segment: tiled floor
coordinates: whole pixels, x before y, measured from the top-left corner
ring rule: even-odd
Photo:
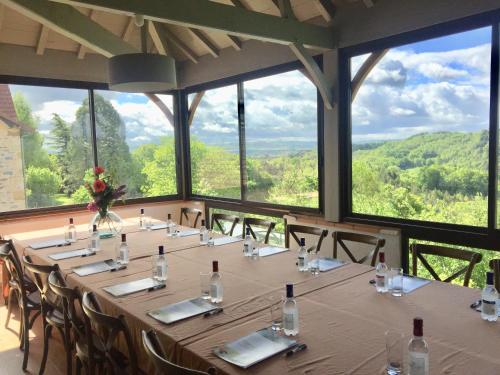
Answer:
[[[19,350],[19,342],[18,338],[19,326],[19,316],[16,309],[10,320],[9,326],[5,329],[5,321],[7,313],[7,308],[1,298],[0,307],[0,375],[12,375],[25,374],[22,369],[23,352]],[[38,374],[43,348],[43,337],[41,327],[41,321],[38,317],[34,329],[30,334],[30,353],[28,363],[28,374]],[[64,374],[66,368],[64,350],[60,340],[52,337],[49,344],[49,354],[45,374],[50,375],[55,375]],[[57,336],[57,332],[53,331],[53,336]]]

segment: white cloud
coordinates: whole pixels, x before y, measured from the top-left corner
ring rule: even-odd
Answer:
[[[454,69],[435,62],[431,62],[429,63],[425,63],[418,66],[417,69],[421,74],[430,78],[437,79],[450,79],[462,77],[466,77],[468,74],[467,70]]]
[[[82,104],[77,102],[66,100],[56,100],[54,101],[45,102],[41,104],[41,109],[34,112],[34,115],[39,118],[41,122],[48,122],[52,121],[54,114],[58,114],[64,121],[69,122],[73,122],[75,119],[77,110]]]
[[[415,113],[415,111],[410,109],[407,109],[399,107],[392,106],[389,110],[390,114],[396,116],[407,116],[414,115]]]
[[[203,130],[211,132],[228,134],[229,133],[236,133],[236,129],[234,128],[224,127],[219,124],[215,123],[207,123],[203,124]]]

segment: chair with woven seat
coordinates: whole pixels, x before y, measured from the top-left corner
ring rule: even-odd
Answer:
[[[498,290],[496,291],[500,290],[500,259],[492,259],[491,261],[490,259],[489,265],[490,269],[494,272],[494,280],[495,288]]]
[[[142,335],[143,346],[148,356],[154,365],[157,374],[180,375],[215,375],[217,371],[213,368],[209,368],[206,372],[189,369],[175,364],[166,359],[165,351],[162,346],[157,336],[155,331],[151,330],[147,332],[143,330]]]
[[[54,271],[49,274],[48,281],[51,291],[62,300],[64,328],[64,333],[65,339],[72,351],[76,349],[76,372],[79,374],[84,363],[88,373],[88,351],[86,348],[85,326],[84,322],[79,316],[77,312],[77,307],[81,308],[81,294],[77,287],[71,288],[67,286],[61,273]],[[71,353],[67,350],[67,355]],[[68,358],[71,362],[71,357]]]
[[[463,286],[468,286],[475,265],[482,260],[482,254],[471,251],[435,245],[421,244],[412,244],[410,248],[412,256],[412,269],[413,275],[417,276],[418,268],[418,261],[420,261],[425,268],[432,276],[436,280],[448,283],[458,278],[459,276],[464,275],[464,279]],[[460,260],[468,262],[468,264],[443,280],[436,272],[423,255],[428,255]]]
[[[96,373],[96,365],[106,373],[117,374],[115,375],[130,374],[135,375],[139,374],[136,350],[133,345],[132,337],[124,316],[120,315],[116,317],[105,314],[93,292],[84,292],[82,299],[82,307],[84,312],[85,328],[85,335],[87,338],[88,362],[89,372],[92,375]],[[121,333],[123,337],[128,351],[128,358],[114,347]]]
[[[210,227],[213,231],[214,227],[214,223],[216,225],[223,235],[227,235],[232,236],[235,228],[236,226],[239,222],[239,217],[233,215],[229,215],[220,213],[213,213],[211,217],[211,220]],[[223,222],[227,222],[232,223],[230,228],[227,232],[224,226]]]
[[[314,251],[315,252],[319,252],[321,248],[322,243],[324,239],[328,234],[328,230],[315,227],[299,225],[295,224],[290,224],[286,226],[285,247],[290,248],[290,237],[292,237],[299,246],[300,244],[300,236],[298,235],[305,234],[312,235],[318,237],[317,242],[313,245],[308,246],[308,252]]]
[[[20,328],[19,332],[20,344],[20,348],[24,351],[22,369],[26,371],[29,357],[29,332],[33,325],[37,317],[41,315],[40,296],[39,291],[31,292],[27,289],[26,281],[19,258],[11,241],[2,240],[0,243],[0,257],[4,262],[9,278],[9,301],[6,325],[8,325],[15,296],[19,307],[20,317]]]
[[[180,223],[178,224],[183,225],[183,219],[185,219],[189,225],[193,228],[196,228],[198,223],[199,218],[202,216],[202,211],[198,209],[186,207],[182,207],[184,208],[181,208]],[[190,223],[190,219],[189,215],[193,215],[195,219],[192,219],[192,226]]]
[[[246,229],[249,228],[251,236],[257,241],[257,236],[255,232],[254,227],[261,227],[266,229],[264,239],[264,243],[267,244],[269,243],[269,238],[272,231],[275,227],[276,223],[271,221],[262,219],[254,218],[247,218],[245,217],[243,221],[243,237],[246,233]]]
[[[34,264],[30,256],[23,256],[24,269],[28,271],[34,276],[34,281],[40,294],[40,299],[43,329],[44,342],[42,360],[40,366],[39,375],[44,373],[48,355],[49,345],[49,339],[54,328],[60,333],[66,354],[66,364],[67,374],[72,374],[72,352],[70,342],[67,342],[64,330],[64,323],[63,306],[61,298],[53,292],[49,285],[48,281],[49,275],[53,272],[60,272],[58,264],[50,265]]]
[[[333,257],[338,258],[338,244],[342,248],[352,262],[355,263],[362,264],[369,259],[369,264],[373,267],[376,263],[379,250],[385,246],[385,239],[379,238],[375,236],[364,234],[349,232],[336,231],[332,233],[334,245],[333,243]],[[344,241],[353,242],[359,244],[369,245],[373,246],[372,250],[367,254],[358,259],[353,254]]]

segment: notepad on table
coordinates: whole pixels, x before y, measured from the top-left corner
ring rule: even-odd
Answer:
[[[52,239],[54,240],[49,240],[37,242],[33,243],[28,246],[35,250],[36,250],[53,247],[66,246],[71,244],[72,243],[64,239]]]
[[[242,238],[237,237],[225,236],[223,237],[213,238],[214,247],[215,246],[219,246],[231,243],[238,242],[242,241]]]
[[[264,246],[266,247],[259,248],[259,255],[260,257],[264,257],[272,255],[277,254],[288,251],[290,250],[287,248],[278,247],[272,246]]]
[[[165,284],[152,278],[145,278],[143,279],[137,280],[129,282],[117,284],[103,288],[103,290],[109,293],[115,297],[120,297],[157,287]]]
[[[180,302],[165,306],[159,309],[151,311],[147,314],[155,319],[164,323],[169,324],[195,316],[201,315],[207,312],[217,309],[219,307],[201,298],[195,298],[193,299],[185,300]]]
[[[337,259],[324,257],[320,257],[322,258],[319,258],[319,271],[322,272],[326,272],[342,266],[345,265],[345,262]]]
[[[199,229],[190,229],[186,230],[183,230],[178,232],[177,231],[175,235],[173,234],[167,234],[168,237],[185,237],[195,235],[200,233]]]
[[[70,251],[62,252],[57,253],[49,255],[49,258],[56,261],[77,257],[83,257],[87,256],[92,255],[95,253],[93,251],[87,248],[81,248],[83,249],[78,249]]]
[[[214,354],[224,360],[235,365],[243,368],[247,368],[268,358],[285,351],[296,345],[296,341],[277,334],[270,329],[267,328],[253,333],[226,344],[213,350]]]
[[[117,268],[119,266],[112,258],[107,260],[101,261],[83,265],[72,268],[73,271],[79,276],[86,276],[99,273],[110,271]]]

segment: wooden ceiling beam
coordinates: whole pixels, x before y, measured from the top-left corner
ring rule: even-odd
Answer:
[[[85,55],[86,54],[88,50],[84,45],[80,44],[78,49],[77,56],[78,59],[84,59]],[[90,11],[88,15],[89,19],[94,21],[94,17],[95,13],[93,9],[90,9]]]
[[[188,126],[191,126],[197,109],[205,93],[205,91],[201,91],[196,93],[194,97],[188,110]]]
[[[174,125],[174,118],[173,114],[163,101],[155,94],[149,93],[145,93],[145,94],[162,112],[166,117],[173,128]]]
[[[242,48],[242,41],[237,37],[230,35],[226,34],[229,40],[231,45],[235,50],[240,51]]]
[[[351,85],[351,101],[355,101],[354,100],[358,92],[368,75],[376,65],[385,55],[389,50],[385,49],[373,53],[369,56],[367,58],[363,63],[352,80]]]
[[[190,28],[189,30],[204,47],[213,57],[218,57],[220,53],[219,50],[210,40],[203,32],[197,29]]]
[[[122,33],[121,38],[126,42],[128,42],[129,41],[135,26],[134,19],[134,17],[128,17],[128,21],[126,26]]]
[[[282,18],[237,7],[203,0],[170,0],[166,2],[162,0],[73,0],[53,0],[61,3],[113,12],[124,13],[129,15],[142,14],[145,18],[160,22],[173,24],[181,26],[225,32],[232,35],[282,44],[298,43],[305,46],[326,49],[332,49],[336,48],[335,36],[332,28],[323,27],[287,18]]]
[[[2,27],[3,20],[4,18],[5,8],[1,3],[0,6],[0,30]]]
[[[318,10],[323,18],[324,18],[326,22],[330,22],[333,18],[336,13],[336,7],[332,2],[331,0],[314,0],[315,3]]]
[[[173,44],[190,60],[197,65],[198,61],[198,56],[187,46],[173,33],[169,30],[167,28],[165,25],[161,25],[161,27],[167,39]]]
[[[148,25],[149,32],[153,41],[153,43],[158,51],[159,54],[165,55],[169,55],[172,53],[169,49],[167,38],[162,25],[152,21],[146,21]]]
[[[42,25],[40,31],[37,43],[36,50],[36,54],[39,55],[43,55],[47,44],[48,39],[49,29],[44,25]]]
[[[107,57],[121,54],[137,52],[135,48],[87,17],[76,9],[68,5],[55,3],[45,0],[0,0],[0,4],[5,5],[30,18],[46,26],[52,30],[81,44]]]

